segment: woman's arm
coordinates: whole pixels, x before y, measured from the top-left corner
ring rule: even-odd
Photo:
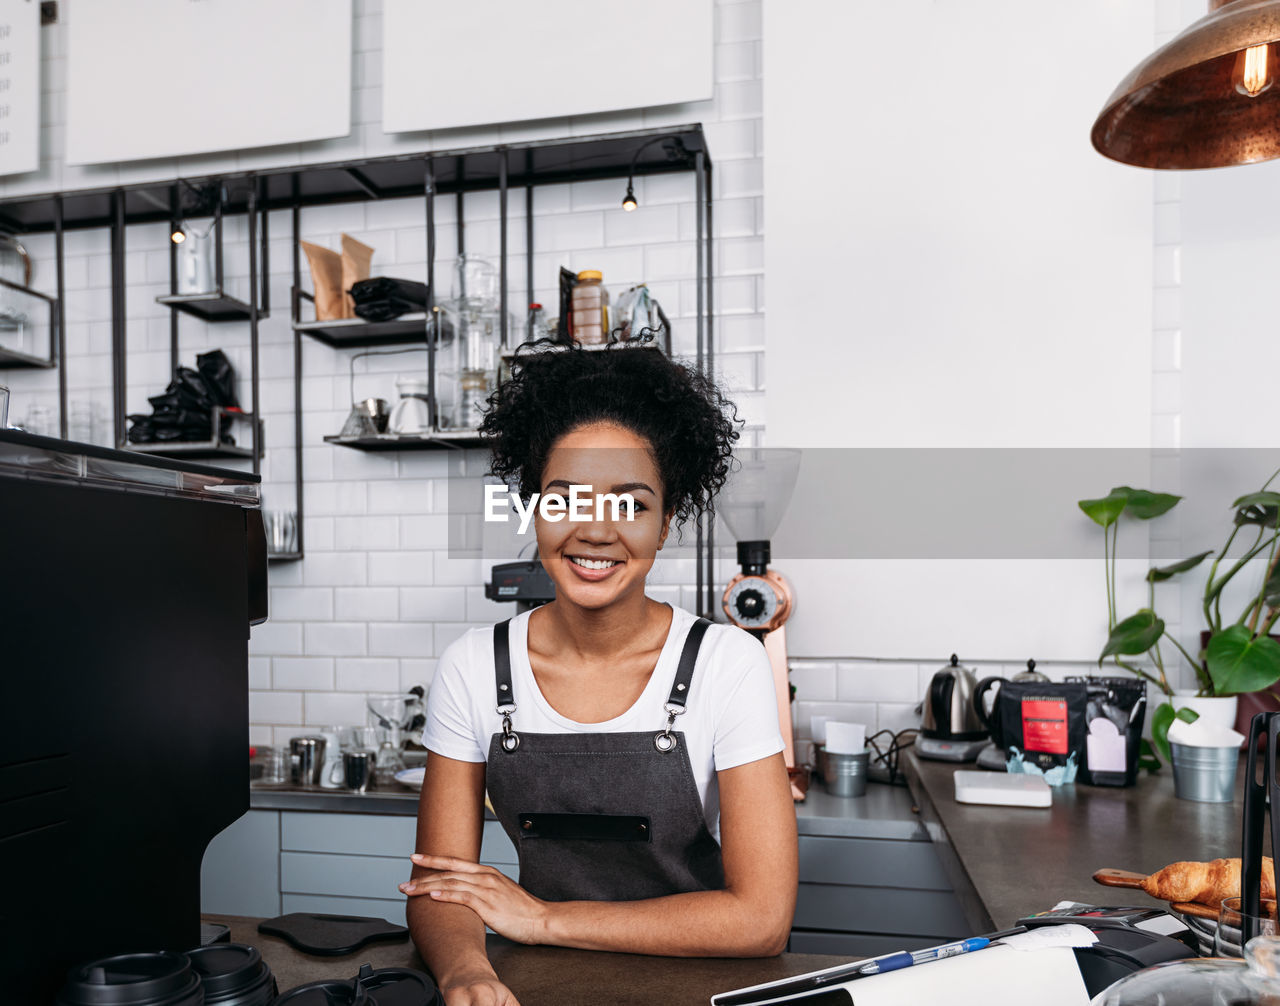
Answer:
[[[474,862],[427,860],[443,872],[413,886],[408,893],[430,895],[413,902],[448,902],[469,907],[492,929],[518,941],[600,950],[675,956],[772,956],[785,948],[795,906],[798,870],[797,832],[794,808],[782,754],[718,772],[721,806],[721,841],[726,880],[725,890],[687,893],[633,902],[545,902],[535,898],[489,867],[474,866]]]
[[[515,998],[498,979],[485,952],[485,924],[472,909],[456,904],[439,903],[427,898],[409,898],[405,911],[412,939],[451,1006],[519,1006]],[[476,862],[479,858],[482,837],[485,764],[460,761],[429,753],[418,810],[416,850]],[[410,881],[427,881],[434,872],[415,864]]]

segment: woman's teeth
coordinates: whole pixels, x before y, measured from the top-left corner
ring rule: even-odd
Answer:
[[[617,564],[618,560],[595,560],[576,557],[570,557],[570,561],[577,565],[587,569],[599,570],[609,568]]]

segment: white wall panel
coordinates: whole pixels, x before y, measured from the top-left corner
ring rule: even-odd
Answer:
[[[0,175],[34,171],[40,166],[40,19],[39,4],[28,0],[3,0],[0,4]]]
[[[76,2],[68,18],[67,115],[66,164],[79,165],[136,160],[286,144],[345,136],[351,131],[352,0],[129,0],[126,13],[120,5],[103,2]]]
[[[713,0],[600,0],[587,6],[575,0],[541,0],[537,3],[485,0],[458,3],[447,0],[385,0],[383,17],[384,41],[383,130],[390,132],[438,129],[641,108],[710,99],[713,92]]]

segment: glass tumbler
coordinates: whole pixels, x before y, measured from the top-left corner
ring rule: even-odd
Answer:
[[[1234,897],[1222,900],[1214,939],[1215,955],[1222,957],[1243,958],[1243,947],[1242,930],[1246,921],[1253,920],[1251,936],[1276,936],[1280,931],[1277,922],[1276,900],[1261,900],[1259,916],[1246,916],[1242,910],[1242,898]]]

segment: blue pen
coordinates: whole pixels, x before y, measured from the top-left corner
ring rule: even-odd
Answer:
[[[984,948],[990,945],[991,940],[985,937],[975,937],[935,947],[911,952],[899,952],[878,958],[859,967],[857,973],[861,975],[871,975],[896,970],[918,964],[959,955]]]

